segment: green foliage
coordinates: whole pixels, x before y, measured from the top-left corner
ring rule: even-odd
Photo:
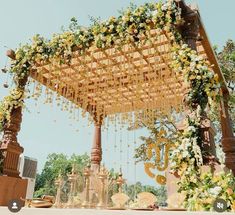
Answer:
[[[41,174],[37,174],[36,181],[34,197],[39,197],[46,194],[49,195],[54,195],[55,197],[56,192],[55,181],[56,179],[59,175],[60,172],[63,177],[65,182],[63,187],[62,194],[63,192],[62,199],[64,201],[66,201],[68,192],[69,190],[68,183],[66,183],[66,182],[68,178],[67,174],[71,173],[73,163],[74,164],[75,164],[76,171],[80,177],[79,184],[77,184],[78,188],[78,190],[81,190],[83,181],[82,180],[83,171],[84,167],[88,165],[90,161],[89,157],[87,154],[81,155],[76,155],[74,154],[70,157],[67,156],[63,154],[58,154],[55,153],[48,155],[48,157]]]
[[[235,41],[231,40],[228,40],[223,48],[220,52],[217,52],[219,63],[228,86],[230,92],[229,107],[230,115],[233,122],[233,130],[235,134]]]

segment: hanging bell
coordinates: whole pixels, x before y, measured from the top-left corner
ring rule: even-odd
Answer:
[[[6,68],[2,68],[1,70],[3,73],[7,73],[7,69]]]
[[[8,83],[4,83],[3,86],[4,88],[8,88],[9,87]]]

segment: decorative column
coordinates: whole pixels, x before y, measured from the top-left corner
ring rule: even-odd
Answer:
[[[20,125],[22,120],[22,112],[21,107],[18,108],[12,111],[10,119],[10,122],[4,126],[4,128],[2,142],[0,149],[4,157],[3,166],[3,175],[9,176],[12,177],[19,177],[18,165],[20,154],[23,153],[24,149],[19,144],[17,140],[17,136],[20,129]]]
[[[107,175],[107,171],[103,165],[100,169],[100,171],[98,175],[99,180],[100,178],[101,186],[99,196],[100,200],[99,198],[99,204],[97,206],[98,209],[104,209],[106,207],[105,200],[105,182],[107,178],[108,174]]]
[[[20,130],[22,119],[22,107],[18,107],[18,108],[12,110],[11,114],[10,115],[10,121],[4,125],[3,132],[2,144],[0,146],[0,150],[2,153],[4,157],[3,166],[3,175],[9,176],[12,177],[19,177],[18,165],[19,159],[20,154],[23,153],[24,149],[19,144],[17,138],[18,133]],[[18,88],[22,89],[24,90],[28,77],[24,77],[23,79],[19,80]],[[13,59],[15,58],[15,55],[13,50],[8,50],[7,52],[7,56]]]
[[[225,166],[232,170],[235,175],[235,138],[233,132],[231,119],[230,119],[228,103],[229,97],[229,93],[227,92],[222,91],[222,96],[220,103],[220,115],[221,119],[222,137],[222,144],[223,150],[225,154]]]
[[[85,181],[85,199],[83,203],[82,204],[82,208],[89,208],[90,206],[90,179],[91,173],[90,166],[87,166],[84,170],[83,175],[84,173]]]
[[[125,183],[125,179],[123,179],[122,171],[120,169],[120,172],[116,181],[116,183],[118,186],[118,193],[122,193],[122,185]]]
[[[102,158],[102,154],[101,137],[101,133],[102,119],[97,120],[97,119],[95,116],[94,119],[95,127],[94,138],[91,153],[91,170],[95,173],[97,173],[99,171],[100,165]]]
[[[180,27],[181,35],[182,35],[185,42],[191,49],[196,50],[197,50],[197,46],[196,43],[198,39],[199,33],[199,23],[198,16],[197,12],[186,6],[184,2],[183,2],[181,6],[182,10],[182,16],[184,19],[185,23],[181,26]]]
[[[185,23],[181,26],[180,30],[186,44],[192,49],[196,51],[197,51],[197,44],[196,44],[199,38],[199,17],[196,9],[192,7],[186,6],[185,2],[181,0],[180,0],[180,4],[182,9],[182,15],[185,21]],[[208,164],[213,166],[216,162],[217,164],[215,145],[214,138],[215,134],[215,130],[213,125],[210,120],[207,116],[206,112],[203,109],[203,117],[201,120],[201,134],[203,141],[201,148],[208,154],[203,157],[204,164]],[[186,95],[187,93],[187,89],[186,89]]]
[[[68,201],[67,206],[67,208],[74,208],[75,204],[74,200],[75,194],[75,188],[77,177],[77,175],[75,171],[75,164],[73,164],[72,169],[72,170],[71,174],[68,174],[68,180],[70,183],[70,189]]]
[[[55,181],[55,186],[57,187],[56,200],[55,199],[54,207],[59,208],[63,207],[62,206],[61,199],[61,191],[63,183],[63,178],[60,172],[59,175],[57,179]]]

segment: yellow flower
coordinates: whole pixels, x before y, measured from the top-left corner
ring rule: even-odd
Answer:
[[[204,200],[204,203],[208,204],[212,204],[213,200],[212,198],[208,198]]]
[[[182,165],[182,170],[185,171],[186,170],[188,166],[187,163],[183,162]]]
[[[189,78],[191,80],[193,80],[197,77],[195,75],[191,75]]]
[[[232,206],[231,206],[233,211],[235,211],[235,201],[234,199]]]
[[[216,183],[217,182],[221,179],[220,178],[219,176],[215,176],[212,178],[212,182]]]
[[[218,83],[219,82],[219,78],[217,74],[214,75],[214,80]]]
[[[0,121],[2,121],[3,117],[3,113],[1,111],[0,113]]]

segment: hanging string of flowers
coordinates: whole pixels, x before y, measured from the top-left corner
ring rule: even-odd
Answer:
[[[33,69],[37,69],[37,65],[52,63],[69,64],[72,58],[74,51],[80,52],[81,55],[92,46],[96,46],[98,48],[106,48],[114,45],[119,47],[127,43],[132,42],[138,44],[142,40],[145,35],[144,40],[148,40],[148,34],[150,29],[158,29],[159,33],[163,30],[167,32],[172,40],[179,37],[178,31],[173,30],[173,26],[179,25],[182,21],[180,18],[180,10],[172,0],[171,0],[166,3],[158,2],[160,3],[146,3],[145,5],[138,7],[132,5],[120,14],[118,18],[112,17],[108,20],[103,22],[97,22],[96,20],[90,28],[82,28],[76,25],[76,20],[72,19],[74,26],[73,28],[60,34],[53,35],[52,39],[48,40],[39,35],[35,35],[32,39],[32,43],[20,46],[15,52],[15,59],[11,61],[11,66],[9,72],[14,75],[14,80],[16,85],[16,89],[20,87],[20,81],[29,75],[29,72]],[[3,117],[1,121],[1,127],[3,127],[3,123],[9,121],[4,116],[9,115],[11,110],[2,109],[1,114]],[[7,99],[3,102],[6,103]]]
[[[124,44],[133,43],[137,45],[148,40],[149,33],[151,29],[156,29],[159,34],[163,31],[167,34],[173,47],[172,52],[172,69],[183,75],[185,82],[188,86],[188,92],[185,99],[187,105],[191,110],[190,115],[186,118],[187,128],[182,132],[177,133],[176,149],[174,149],[171,155],[172,165],[171,169],[181,177],[179,184],[179,191],[186,191],[185,206],[193,210],[196,207],[189,207],[188,202],[195,198],[196,193],[202,182],[200,168],[203,163],[201,150],[202,140],[200,134],[200,124],[203,112],[208,103],[211,105],[218,100],[219,88],[218,76],[212,70],[208,62],[185,44],[178,30],[178,26],[184,22],[181,16],[181,10],[176,4],[174,0],[169,0],[166,2],[148,3],[138,7],[132,5],[124,11],[117,18],[112,16],[109,20],[102,22],[95,21],[89,28],[83,28],[76,25],[76,20],[73,19],[74,28],[59,34],[53,35],[52,39],[48,40],[39,35],[32,38],[32,43],[21,46],[15,52],[15,58],[12,62],[10,71],[14,76],[16,89],[11,92],[10,96],[5,97],[0,104],[0,130],[5,124],[9,122],[12,110],[20,106],[23,106],[24,94],[23,90],[19,92],[21,80],[28,76],[32,69],[37,69],[37,65],[58,63],[61,64],[70,64],[75,51],[82,55],[92,46],[102,49],[114,46],[120,47]],[[214,176],[206,176],[210,180],[214,180]]]

